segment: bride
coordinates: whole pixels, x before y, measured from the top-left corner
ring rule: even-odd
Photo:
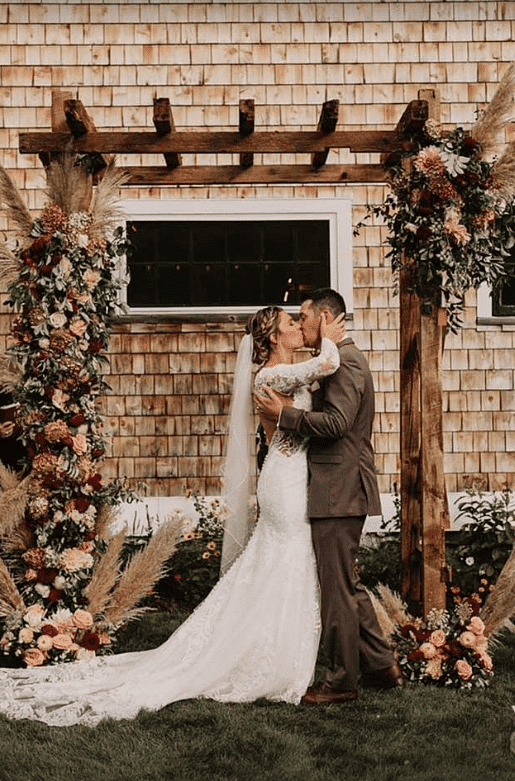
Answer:
[[[274,306],[259,310],[250,319],[239,349],[234,381],[225,472],[226,498],[229,514],[225,532],[222,559],[223,576],[207,597],[161,647],[147,651],[99,657],[91,661],[20,670],[0,669],[0,713],[15,719],[29,718],[57,726],[80,724],[93,726],[104,718],[133,718],[141,709],[156,710],[174,701],[192,698],[209,698],[224,702],[248,702],[261,698],[298,704],[313,678],[320,634],[318,581],[306,508],[307,478],[306,441],[279,430],[267,431],[269,450],[258,481],[259,520],[251,531],[247,512],[255,454],[252,408],[252,388],[262,389],[265,384],[293,397],[293,405],[309,410],[311,401],[309,386],[318,379],[332,374],[340,366],[336,343],[343,338],[343,323],[322,324],[322,344],[319,356],[294,365],[293,353],[304,345],[301,328],[283,309]],[[252,384],[253,363],[260,367]]]

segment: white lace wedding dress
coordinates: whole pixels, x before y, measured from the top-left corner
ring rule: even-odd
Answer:
[[[258,482],[259,520],[243,553],[194,612],[160,647],[147,651],[100,657],[88,662],[65,663],[54,666],[16,670],[0,668],[0,713],[12,718],[38,720],[57,727],[75,724],[96,725],[102,718],[133,718],[141,709],[156,710],[172,702],[192,698],[208,698],[228,702],[248,702],[261,698],[297,704],[312,680],[320,635],[318,582],[306,506],[307,475],[306,442],[276,430]],[[332,374],[340,364],[336,346],[324,338],[320,356],[303,363],[261,369],[255,380],[257,388],[266,382],[284,393],[293,394],[295,406],[310,409],[311,395],[308,386],[318,378]]]

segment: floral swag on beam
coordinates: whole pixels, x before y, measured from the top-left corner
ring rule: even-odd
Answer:
[[[392,155],[386,164],[391,174],[391,191],[382,204],[369,207],[368,214],[381,218],[388,228],[387,243],[397,286],[401,271],[407,270],[409,290],[419,296],[425,311],[430,312],[434,304],[446,308],[449,328],[455,332],[460,326],[465,292],[486,283],[493,290],[505,276],[505,259],[515,243],[515,140],[505,146],[500,140],[503,129],[514,117],[515,63],[507,69],[492,100],[474,126],[468,132],[461,128],[448,132],[431,119],[409,134],[410,151]],[[361,222],[356,228],[357,233],[362,226]]]
[[[129,246],[121,227],[116,195],[123,177],[111,162],[85,209],[83,204],[87,171],[74,157],[66,156],[52,163],[48,172],[48,203],[38,219],[32,217],[7,173],[0,167],[0,194],[19,230],[15,252],[5,244],[0,249],[0,278],[8,286],[9,302],[19,313],[13,323],[1,384],[11,392],[18,407],[17,424],[27,453],[22,475],[14,473],[0,463],[0,650],[7,663],[35,666],[73,660],[109,652],[116,632],[143,610],[138,605],[162,574],[163,564],[174,550],[179,531],[176,523],[164,524],[143,550],[135,555],[124,570],[120,562],[125,531],[113,537],[110,531],[117,503],[133,496],[120,480],[107,484],[98,470],[107,445],[97,399],[109,388],[102,378],[111,320],[117,309],[118,259]]]

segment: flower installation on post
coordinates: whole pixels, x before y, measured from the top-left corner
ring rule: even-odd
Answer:
[[[16,250],[0,247],[0,274],[8,286],[8,301],[18,312],[12,326],[9,348],[11,376],[1,375],[0,382],[10,391],[17,406],[16,423],[27,452],[19,474],[0,464],[0,646],[5,663],[36,666],[78,659],[109,652],[116,632],[143,610],[137,606],[163,574],[163,564],[175,548],[180,529],[176,523],[165,524],[123,569],[120,560],[125,531],[112,536],[111,528],[118,503],[133,497],[122,481],[105,482],[98,469],[107,445],[97,399],[109,388],[102,378],[111,319],[117,309],[118,259],[129,246],[122,229],[116,195],[123,178],[111,161],[85,208],[84,203],[86,169],[68,155],[50,165],[48,172],[48,202],[39,218],[33,219],[5,170],[0,168],[0,194],[18,228]],[[18,379],[13,381],[12,366],[17,368]]]
[[[513,118],[513,95],[515,91],[515,63],[507,70],[491,102],[469,132],[459,127],[449,133],[431,118],[410,133],[408,140],[410,149],[390,156],[386,164],[391,176],[391,191],[382,204],[369,207],[369,213],[381,218],[389,229],[386,241],[390,248],[388,252],[397,283],[401,270],[409,272],[409,290],[420,297],[430,311],[433,302],[447,309],[448,327],[455,332],[460,325],[465,292],[486,283],[493,289],[505,276],[505,258],[515,243],[515,141],[507,144],[500,155],[499,137],[504,127]]]

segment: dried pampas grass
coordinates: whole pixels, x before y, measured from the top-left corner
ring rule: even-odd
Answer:
[[[389,642],[396,628],[396,624],[392,619],[381,600],[377,598],[373,592],[368,592],[372,605],[382,632],[386,640]]]
[[[18,278],[20,267],[20,261],[14,254],[9,247],[6,242],[0,242],[0,288],[3,290],[7,290]]]
[[[104,172],[102,177],[94,191],[90,211],[92,220],[89,230],[90,238],[103,238],[111,232],[123,219],[124,213],[119,204],[118,189],[128,180],[129,176],[125,171],[116,168],[115,159],[112,158]]]
[[[76,156],[67,151],[57,160],[52,161],[47,169],[47,185],[46,192],[49,199],[60,207],[64,213],[69,215],[83,210],[85,190],[88,182],[88,175],[83,166],[75,164]]]
[[[29,210],[26,206],[16,186],[4,168],[0,165],[0,199],[7,207],[7,214],[18,226],[20,237],[23,240],[30,236],[33,224],[33,218]]]
[[[381,602],[389,617],[393,623],[399,626],[408,623],[412,620],[412,616],[407,611],[406,606],[399,594],[393,591],[387,586],[383,584],[378,584],[376,588]]]
[[[119,508],[107,504],[103,504],[98,509],[98,510],[95,522],[95,535],[100,539],[107,540],[113,537],[113,534],[111,530],[114,523],[119,513]]]
[[[485,159],[499,150],[501,130],[515,117],[515,106],[513,101],[515,90],[515,63],[512,63],[504,74],[493,98],[471,130],[471,136],[483,146],[481,156]]]
[[[495,584],[495,589],[491,591],[481,611],[481,617],[485,625],[485,634],[491,643],[504,628],[514,628],[512,620],[515,615],[515,547],[514,547]]]
[[[136,606],[142,599],[149,594],[154,584],[163,576],[165,563],[175,550],[180,534],[182,525],[181,521],[168,521],[163,524],[151,538],[147,546],[142,550],[135,554],[127,568],[121,575],[104,612],[107,622],[117,628],[140,615],[147,609]]]
[[[125,528],[122,531],[110,540],[107,550],[102,557],[96,564],[94,568],[92,577],[84,592],[88,602],[87,609],[94,617],[103,613],[108,603],[119,576],[120,568],[120,554],[123,546],[125,534]]]
[[[4,356],[0,356],[0,392],[5,392],[12,394],[15,388],[22,382],[23,374],[22,368],[19,362],[14,357]],[[1,269],[0,271],[0,278],[1,276]]]
[[[20,481],[17,476],[0,462],[0,483],[3,489],[0,495],[0,539],[5,538],[11,538],[16,529],[20,526],[24,519],[24,515],[29,496],[29,489],[31,482],[31,477],[29,476]]]
[[[515,142],[511,142],[507,147],[504,153],[494,165],[492,174],[494,179],[495,185],[494,189],[496,194],[499,198],[509,202],[515,197]]]
[[[23,599],[9,571],[4,562],[0,558],[0,616],[6,616],[16,610],[24,611],[25,607]]]

